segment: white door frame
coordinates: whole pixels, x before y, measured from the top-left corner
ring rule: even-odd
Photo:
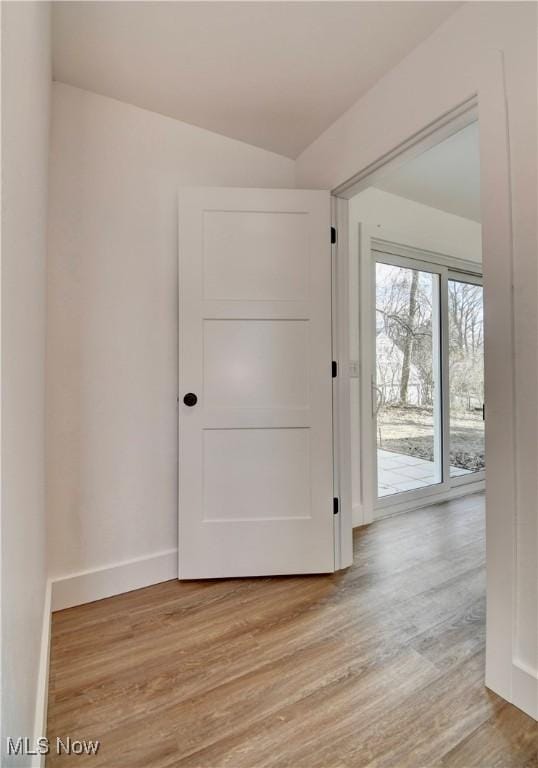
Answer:
[[[515,703],[534,717],[538,717],[538,679],[518,660],[519,625],[516,608],[519,588],[515,532],[517,521],[515,410],[513,263],[508,115],[502,51],[492,50],[484,53],[477,92],[432,123],[353,175],[349,180],[334,189],[336,216],[340,231],[340,249],[344,250],[347,237],[343,233],[347,201],[375,180],[376,175],[425,151],[478,118],[480,123],[481,209],[485,315],[485,399],[488,404],[487,457],[489,467],[486,500],[487,608],[486,645],[486,685],[507,700]],[[349,400],[339,402],[346,418],[351,419]],[[341,467],[340,472],[346,474],[345,481],[350,487],[350,467]],[[337,293],[348,289],[338,285]],[[342,422],[343,416],[341,412],[337,421]]]
[[[342,333],[338,326],[342,323],[349,327],[349,315],[347,309],[349,302],[349,259],[355,257],[349,253],[348,238],[348,200],[375,183],[378,178],[441,142],[478,119],[478,98],[475,94],[433,123],[351,177],[348,181],[334,189],[332,193],[334,198],[333,219],[338,231],[336,257],[340,265],[346,263],[347,268],[340,271],[340,280],[346,279],[345,285],[337,285],[336,292],[346,300],[346,313],[345,320],[337,306],[332,321],[338,325],[333,331],[333,337]],[[359,316],[361,355],[359,378],[360,396],[360,411],[365,414],[371,406],[372,373],[370,369],[374,351],[368,331],[373,310],[372,301],[375,274],[364,254],[369,250],[371,241],[378,239],[362,222],[359,226],[359,248],[363,256],[359,256],[359,293],[360,297]],[[372,451],[370,434],[359,427],[359,445],[355,446],[355,452],[360,464],[360,502],[362,525],[373,521],[376,498],[375,477],[375,461]],[[339,406],[340,413],[335,418],[335,423],[351,422],[351,413],[348,390],[347,399],[340,395]],[[351,461],[337,468],[342,487],[351,489]],[[406,245],[385,241],[387,249],[406,256]],[[395,503],[393,512],[402,511],[407,508],[405,500],[402,506]],[[410,247],[409,252],[416,256],[420,249]],[[347,368],[349,372],[349,339]],[[447,257],[447,264],[455,261]],[[335,450],[335,461],[340,455]],[[349,509],[351,514],[352,504],[350,499]],[[426,255],[431,255],[429,251],[422,251]]]
[[[339,500],[339,514],[334,515],[335,533],[335,570],[349,567],[353,561],[353,542],[350,533],[352,525],[351,470],[351,429],[349,365],[349,256],[348,233],[348,207],[347,200],[332,196],[332,223],[336,236],[332,249],[332,333],[333,359],[337,364],[337,375],[333,380],[333,475],[334,494]]]

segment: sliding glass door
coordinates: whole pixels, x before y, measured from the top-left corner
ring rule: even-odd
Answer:
[[[376,483],[378,506],[383,507],[419,497],[445,493],[454,485],[481,479],[484,468],[484,443],[483,310],[482,287],[478,276],[456,271],[441,264],[375,250],[375,271],[374,374],[372,384],[372,408],[376,441]]]
[[[485,453],[484,352],[483,313],[483,287],[477,281],[449,274],[448,283],[448,335],[449,401],[449,468],[451,478],[465,477],[485,469]]]
[[[438,274],[409,266],[376,262],[376,364],[375,369],[378,496],[382,497],[439,484],[442,480],[442,463],[439,373],[440,326],[439,321],[439,302],[440,282]]]

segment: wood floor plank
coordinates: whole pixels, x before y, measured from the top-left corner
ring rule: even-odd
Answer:
[[[47,767],[91,764],[96,768],[382,768],[463,768],[467,766],[529,768],[538,760],[537,724],[484,689],[484,514],[482,494],[377,522],[354,533],[355,563],[348,571],[328,576],[268,578],[179,583],[174,581],[53,614],[52,630],[48,736],[101,739],[98,756],[48,756]]]
[[[504,705],[497,714],[475,730],[444,756],[442,763],[443,768],[474,768],[478,766],[488,766],[488,768],[533,768],[538,765],[538,725],[534,720],[510,705]]]
[[[426,683],[438,678],[438,671],[412,650],[404,649],[395,656],[357,670],[346,668],[330,685],[318,687],[293,703],[282,700],[282,707],[270,718],[259,719],[246,730],[236,730],[203,749],[183,758],[180,764],[182,768],[194,768],[198,766],[217,766],[221,768],[242,764],[242,756],[247,750],[250,761],[243,764],[264,768],[268,766],[332,767],[333,761],[346,765],[346,755],[339,750],[338,743],[351,733],[355,739],[368,719],[374,720],[379,712],[396,705]]]

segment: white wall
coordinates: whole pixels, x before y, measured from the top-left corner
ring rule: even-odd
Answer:
[[[54,578],[175,550],[177,543],[177,405],[178,385],[177,226],[177,189],[181,185],[293,187],[295,163],[288,159],[139,108],[55,82],[53,89],[51,162],[47,353],[47,453],[50,568]],[[75,582],[75,592],[59,603],[77,602],[81,594]],[[175,568],[175,554],[167,560]]]
[[[2,284],[1,291],[2,395],[1,575],[2,635],[1,673],[1,751],[4,756],[6,735],[33,737],[38,683],[41,634],[46,586],[44,462],[45,384],[45,290],[48,156],[50,90],[50,35],[48,3],[2,3]],[[2,765],[28,763],[27,759],[6,758]]]
[[[349,201],[349,305],[350,327],[349,336],[351,360],[359,360],[359,254],[358,231],[360,222],[374,236],[404,245],[408,245],[457,258],[480,262],[482,258],[481,227],[480,223],[425,205],[373,187],[369,187]],[[353,521],[354,526],[363,524],[360,507],[359,412],[359,379],[353,378],[350,383],[351,403],[352,487]]]
[[[357,223],[363,221],[368,227],[374,236],[395,241],[403,245],[409,245],[462,259],[481,262],[482,258],[481,227],[480,223],[399,196],[370,186],[350,200],[349,207],[350,236],[355,238],[354,242],[350,242],[350,250],[357,253]],[[356,264],[356,259],[350,254],[351,262]]]
[[[514,516],[513,498],[505,504],[506,493],[502,462],[511,448],[499,428],[508,413],[498,384],[490,379],[490,394],[495,390],[494,403],[488,394],[488,412],[497,414],[496,423],[489,419],[487,492],[488,518],[501,528],[504,520],[515,520],[515,548],[513,552],[509,527],[503,556],[488,571],[496,585],[496,592],[488,591],[488,633],[502,638],[502,652],[489,655],[488,683],[538,718],[538,531],[538,491],[536,482],[538,419],[538,352],[536,221],[537,202],[536,121],[536,5],[532,3],[467,3],[400,63],[321,136],[297,160],[298,186],[335,187],[477,92],[480,84],[487,81],[489,70],[483,71],[484,61],[493,50],[503,51],[510,139],[512,228],[515,336],[515,453],[517,474],[517,506]],[[489,200],[502,200],[503,189],[488,189]],[[485,340],[493,354],[497,352],[496,337]],[[493,571],[506,572],[505,584]],[[485,282],[487,303],[488,277],[486,269]],[[514,609],[514,625],[509,623]]]

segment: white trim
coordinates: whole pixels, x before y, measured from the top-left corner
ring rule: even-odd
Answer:
[[[332,225],[336,228],[337,240],[332,249],[332,330],[333,360],[337,361],[338,369],[337,377],[333,381],[333,439],[334,493],[339,499],[339,514],[335,516],[335,571],[348,567],[353,563],[353,540],[352,536],[353,518],[351,486],[351,421],[349,365],[349,288],[348,201],[339,198],[331,197]]]
[[[159,553],[130,560],[99,568],[72,574],[52,580],[52,610],[56,611],[109,597],[177,578],[177,549],[171,549]]]
[[[414,245],[410,242],[402,244],[401,240],[374,237],[372,239],[372,251],[395,256],[415,262],[423,262],[426,268],[432,265],[436,267],[444,267],[451,271],[472,277],[482,277],[482,264],[474,261],[419,247]]]
[[[517,632],[515,610],[516,571],[517,479],[515,385],[515,359],[513,279],[513,256],[508,119],[503,56],[501,51],[491,51],[483,58],[479,92],[481,213],[484,280],[485,362],[485,398],[489,415],[486,433],[486,453],[489,469],[486,496],[487,607],[486,616],[486,685],[502,697],[519,705],[513,697],[513,658]],[[502,472],[490,470],[502,467]]]
[[[50,653],[51,627],[51,583],[50,579],[46,582],[43,612],[41,636],[35,710],[34,719],[34,735],[33,744],[37,744],[39,739],[46,736],[47,730],[48,685],[49,681]],[[45,764],[45,755],[35,755],[32,761],[32,768],[43,768]]]
[[[514,659],[512,666],[512,701],[517,707],[536,720],[538,720],[538,671],[530,667],[517,659]]]
[[[373,184],[395,168],[417,156],[458,132],[477,120],[478,108],[478,101],[477,96],[473,95],[452,109],[364,168],[333,190],[335,196],[349,199]]]
[[[375,323],[375,270],[372,258],[371,244],[373,239],[371,232],[361,221],[358,225],[358,241],[359,311],[359,384],[360,392],[359,415],[359,457],[360,475],[359,480],[362,524],[367,524],[373,521],[374,504],[377,496],[376,437],[374,425],[375,395],[375,335],[373,331],[372,319]]]

